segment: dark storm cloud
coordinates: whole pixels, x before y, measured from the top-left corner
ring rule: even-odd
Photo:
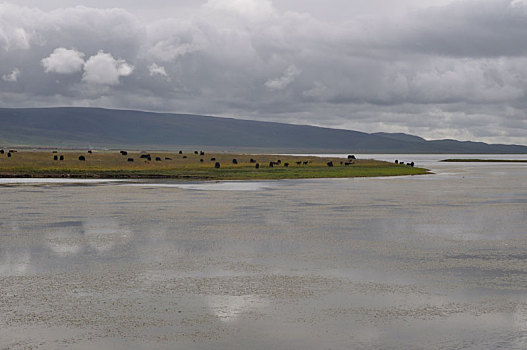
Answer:
[[[375,131],[399,131],[416,133],[426,137],[478,138],[487,141],[525,143],[525,94],[527,86],[527,20],[527,5],[520,1],[491,0],[454,2],[448,5],[416,10],[388,17],[360,17],[344,22],[321,21],[310,14],[277,10],[269,0],[211,0],[194,9],[191,16],[146,21],[123,9],[98,9],[78,7],[47,11],[0,3],[0,91],[2,106],[83,105],[225,115]]]

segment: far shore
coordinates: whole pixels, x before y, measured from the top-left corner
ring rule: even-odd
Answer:
[[[314,178],[337,178],[414,175],[429,174],[429,170],[406,164],[400,164],[370,159],[356,159],[351,153],[347,158],[261,154],[210,153],[199,150],[188,152],[171,152],[153,151],[149,152],[125,151],[97,151],[77,150],[19,151],[12,149],[0,154],[0,178],[82,178],[105,179],[170,179],[193,180],[248,180]]]
[[[527,159],[522,160],[516,159],[444,159],[446,160],[441,160],[441,162],[489,162],[508,163],[527,163]]]

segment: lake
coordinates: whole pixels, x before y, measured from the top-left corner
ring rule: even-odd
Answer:
[[[127,181],[0,179],[0,348],[19,349],[379,349],[525,349],[527,345],[527,163],[441,163],[437,160],[461,157],[452,155],[357,155],[361,158],[411,161],[436,173],[432,175],[386,178],[369,178],[228,182]],[[525,155],[465,156],[471,158],[525,159]]]

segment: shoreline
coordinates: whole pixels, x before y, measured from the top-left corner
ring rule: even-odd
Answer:
[[[443,162],[468,162],[466,163],[475,162],[483,162],[494,163],[492,162],[499,163],[527,163],[527,159],[465,159],[458,158],[454,159],[445,159],[440,161]]]

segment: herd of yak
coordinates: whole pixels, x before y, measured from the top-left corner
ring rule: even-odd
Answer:
[[[156,160],[154,161],[162,161],[161,157],[153,157],[148,153],[142,153],[139,158],[148,161]],[[348,166],[354,164],[355,156],[353,155],[347,155],[348,162],[340,162],[340,165]],[[62,161],[65,159],[63,155],[58,156],[57,151],[53,151],[53,161]],[[283,162],[279,159],[276,161],[269,161],[269,167],[280,166]],[[255,164],[256,169],[260,169],[260,164],[255,159],[251,158],[249,162]],[[214,167],[218,169],[222,165],[213,157],[209,160],[215,162]],[[296,165],[307,165],[311,161],[295,161]],[[12,149],[7,152],[7,157],[9,158],[18,151]],[[205,151],[194,151],[194,155],[205,156]],[[86,158],[83,154],[78,157],[78,161],[86,161]],[[327,167],[334,167],[333,161],[326,162]],[[129,156],[127,151],[121,150],[120,153],[123,156]],[[231,163],[235,165],[238,164],[238,160],[234,157]],[[403,161],[395,160],[396,165],[397,164],[405,165]],[[180,151],[179,152],[183,159],[189,158]],[[413,167],[415,162],[408,162],[406,165]],[[134,162],[134,158],[128,157],[127,162]],[[6,154],[4,150],[0,148],[0,155]],[[283,163],[283,167],[289,167],[289,163]],[[173,160],[169,157],[164,157],[165,160]],[[200,162],[203,163],[204,159],[200,157]],[[91,149],[87,153],[92,154]]]

